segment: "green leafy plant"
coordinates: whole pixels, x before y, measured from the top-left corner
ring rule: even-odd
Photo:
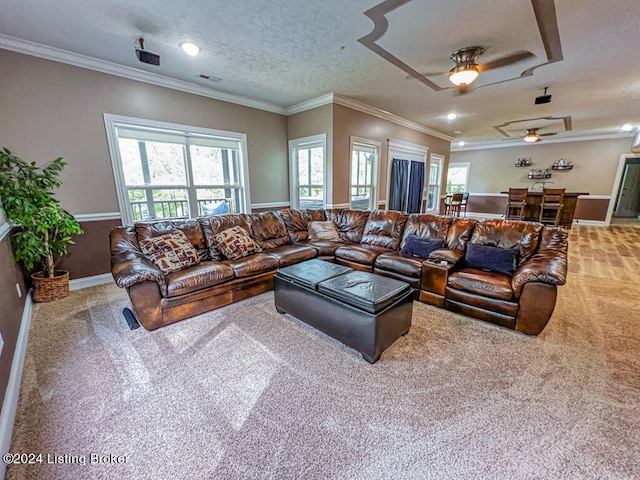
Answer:
[[[54,196],[54,191],[62,184],[59,175],[67,163],[60,157],[41,167],[37,166],[35,162],[28,163],[11,153],[6,147],[0,151],[0,199],[7,218],[19,227],[12,236],[13,249],[16,260],[22,263],[28,271],[41,265],[46,276],[55,277],[55,258],[67,253],[67,246],[73,243],[73,235],[83,234],[79,224],[72,215],[61,207],[60,203]]]

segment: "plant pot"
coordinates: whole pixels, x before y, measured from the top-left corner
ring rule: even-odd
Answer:
[[[61,271],[55,271],[55,276],[51,278],[47,276],[44,272],[37,272],[31,275],[33,286],[32,298],[34,302],[48,302],[63,298],[69,295],[69,272],[60,270]]]

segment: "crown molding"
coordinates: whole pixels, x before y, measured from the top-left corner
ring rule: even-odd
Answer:
[[[286,114],[286,108],[265,102],[221,92],[192,83],[141,70],[135,68],[119,65],[111,62],[40,44],[0,34],[0,48],[49,60],[112,75],[201,96],[279,114]]]
[[[451,148],[451,153],[467,151],[502,148],[507,148],[516,147],[520,148],[537,146],[545,144],[564,143],[578,142],[583,141],[600,140],[630,138],[634,136],[633,132],[632,134],[626,133],[599,134],[589,135],[584,135],[576,137],[549,139],[545,138],[543,142],[530,143],[522,142],[506,144],[502,143],[494,143],[476,146]]]
[[[291,115],[313,109],[322,106],[334,103],[334,94],[330,93],[322,96],[305,101],[299,103],[286,108],[286,115]]]
[[[440,132],[413,121],[404,118],[342,95],[334,93],[330,93],[313,99],[290,106],[286,110],[287,116],[329,104],[338,104],[397,124],[450,142],[454,139],[453,138]]]
[[[418,123],[404,118],[364,103],[339,94],[333,93],[333,102],[340,105],[386,120],[390,121],[397,124],[450,142],[454,139],[452,137]]]

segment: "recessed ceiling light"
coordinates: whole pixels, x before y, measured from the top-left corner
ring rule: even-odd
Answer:
[[[184,42],[186,43],[181,43],[180,46],[184,52],[191,56],[194,56],[198,54],[200,50],[198,46],[194,44],[189,42]]]
[[[465,142],[463,141],[459,141],[458,144],[458,146],[462,146],[461,147],[465,145]]]
[[[627,123],[623,125],[622,128],[623,131],[630,131],[634,128],[633,127],[631,124]]]
[[[459,135],[463,133],[463,132],[459,130],[455,130],[454,133],[454,134]]]
[[[453,120],[457,118],[457,114],[455,113],[449,113],[448,112],[447,117],[449,120]]]

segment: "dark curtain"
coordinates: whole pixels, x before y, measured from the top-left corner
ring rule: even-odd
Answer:
[[[408,191],[408,197],[406,209],[407,213],[418,213],[421,211],[422,203],[422,197],[424,185],[425,169],[425,163],[421,162],[412,161],[411,164]]]
[[[390,190],[387,209],[392,210],[405,211],[407,206],[407,194],[408,186],[409,160],[395,159],[392,160]]]

